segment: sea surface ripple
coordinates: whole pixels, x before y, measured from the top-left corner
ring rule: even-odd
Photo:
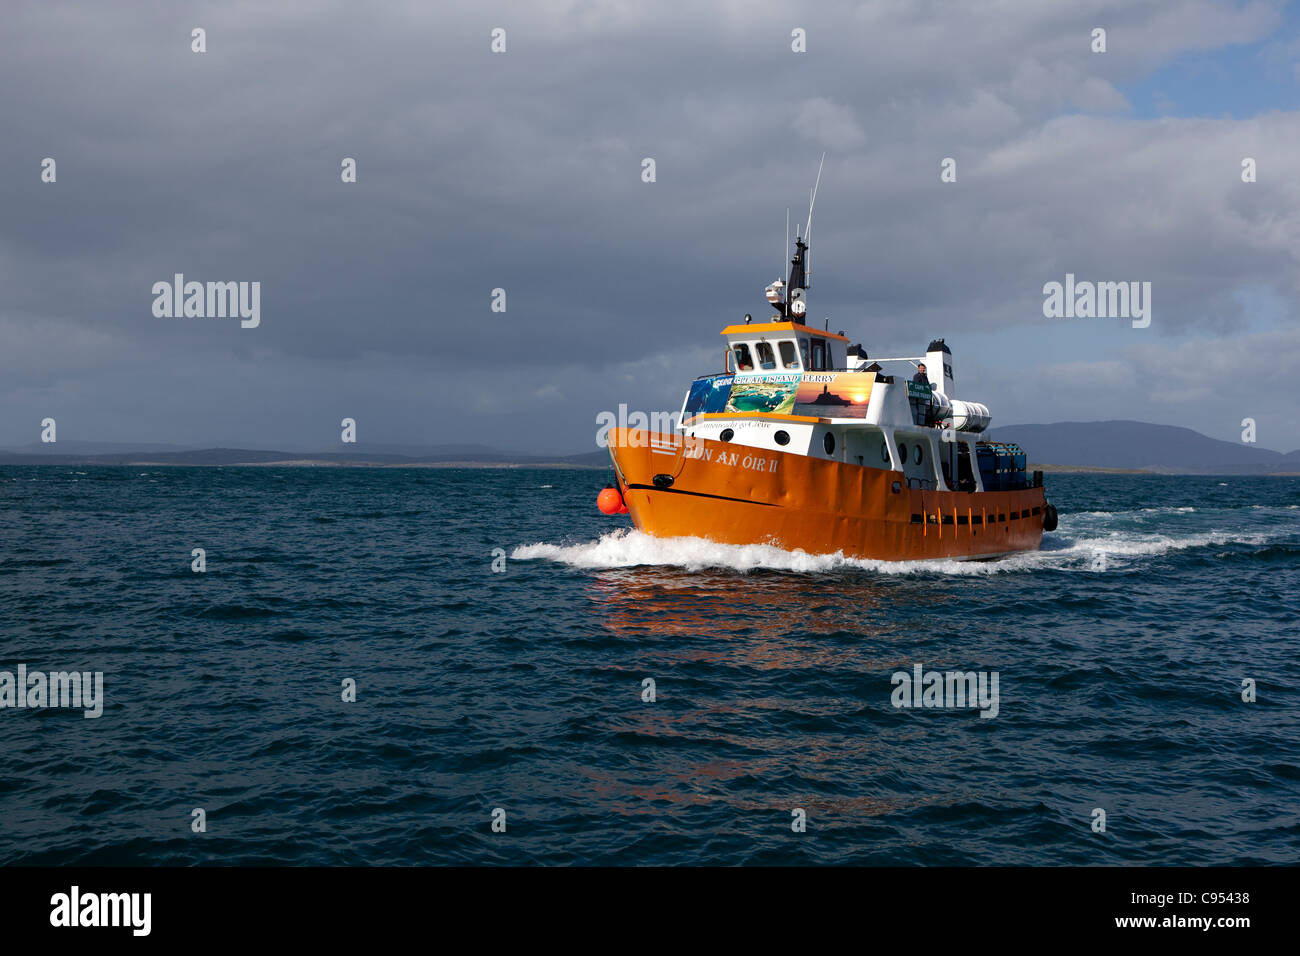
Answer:
[[[99,720],[66,709],[0,709],[0,864],[1102,864],[1295,864],[1300,850],[1300,478],[1048,475],[1062,523],[1040,552],[993,562],[895,565],[699,541],[650,539],[593,507],[604,472],[554,469],[58,467],[0,467],[0,669],[103,671],[106,701]],[[999,672],[1000,711],[894,708],[891,675],[914,668]],[[206,572],[191,571],[191,549],[206,549]],[[791,832],[792,809],[806,811],[807,833]],[[193,809],[206,810],[207,832],[191,832]],[[493,809],[506,811],[506,833],[491,831]],[[342,701],[344,679],[356,680],[357,701]],[[643,679],[655,680],[656,701],[642,702]],[[1106,832],[1092,832],[1095,808],[1106,811]],[[1244,679],[1255,681],[1257,701],[1242,702]]]

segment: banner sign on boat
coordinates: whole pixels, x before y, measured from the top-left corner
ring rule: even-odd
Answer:
[[[907,383],[907,390],[909,399],[920,399],[928,402],[932,396],[932,386],[928,384],[909,381]]]
[[[795,395],[799,382],[799,375],[781,374],[738,377],[733,381],[725,410],[729,413],[754,413],[791,414],[795,401]]]
[[[728,374],[700,377],[692,383],[683,414],[687,417],[704,413],[722,413],[726,408],[734,376]]]
[[[734,413],[765,413],[837,418],[865,418],[876,374],[864,372],[827,372],[823,373],[790,373],[738,376],[726,374],[700,377],[692,383],[684,410],[685,417],[703,414]]]
[[[876,376],[874,372],[830,372],[826,373],[805,373],[798,388],[793,409],[794,415],[830,418],[865,418]]]

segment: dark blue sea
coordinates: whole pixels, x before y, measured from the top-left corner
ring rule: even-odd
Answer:
[[[641,536],[593,507],[603,471],[519,469],[0,467],[0,669],[103,671],[105,703],[97,720],[69,708],[0,709],[0,864],[867,864],[1289,864],[1300,855],[1300,478],[1047,475],[1049,497],[1061,510],[1061,526],[1035,554],[980,564],[893,565]],[[969,707],[896,708],[892,674],[922,669],[998,672],[999,710],[992,719]],[[191,571],[193,548],[206,550],[206,572]],[[194,809],[205,810],[206,831],[193,832]],[[356,701],[343,701],[344,680],[356,681]],[[654,680],[655,701],[642,701],[644,679]],[[492,830],[495,809],[504,811],[505,833]]]

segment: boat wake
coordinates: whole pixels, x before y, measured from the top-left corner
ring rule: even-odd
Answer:
[[[812,554],[799,550],[789,551],[770,545],[730,545],[694,537],[658,538],[624,527],[601,536],[598,540],[570,545],[538,543],[516,547],[510,557],[515,560],[548,560],[582,569],[614,569],[644,566],[668,566],[687,570],[726,569],[743,572],[766,570],[809,573],[857,568],[887,574],[985,575],[1044,570],[1080,571],[1096,573],[1126,569],[1141,559],[1181,550],[1228,545],[1263,546],[1270,540],[1269,534],[1220,532],[1165,534],[1124,531],[1086,534],[1045,533],[1042,549],[984,561],[940,560],[901,562],[858,559],[837,554]]]

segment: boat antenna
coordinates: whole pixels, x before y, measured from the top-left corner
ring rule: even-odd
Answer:
[[[807,232],[804,237],[809,240],[811,233],[811,225],[816,193],[818,188],[826,154],[823,152],[819,165],[819,169],[815,184],[810,196],[810,206]]]
[[[788,267],[787,265],[790,259],[789,252],[789,217],[790,211],[788,206],[786,212],[785,241],[786,246],[785,257],[783,261],[779,275],[784,276]]]
[[[810,249],[811,226],[816,194],[818,189],[824,163],[826,153],[823,151],[815,184],[810,196],[810,205],[809,216],[807,222],[807,230],[805,234],[805,242],[809,244],[809,248],[805,270],[807,278],[806,280],[810,285],[810,258],[811,254]]]

